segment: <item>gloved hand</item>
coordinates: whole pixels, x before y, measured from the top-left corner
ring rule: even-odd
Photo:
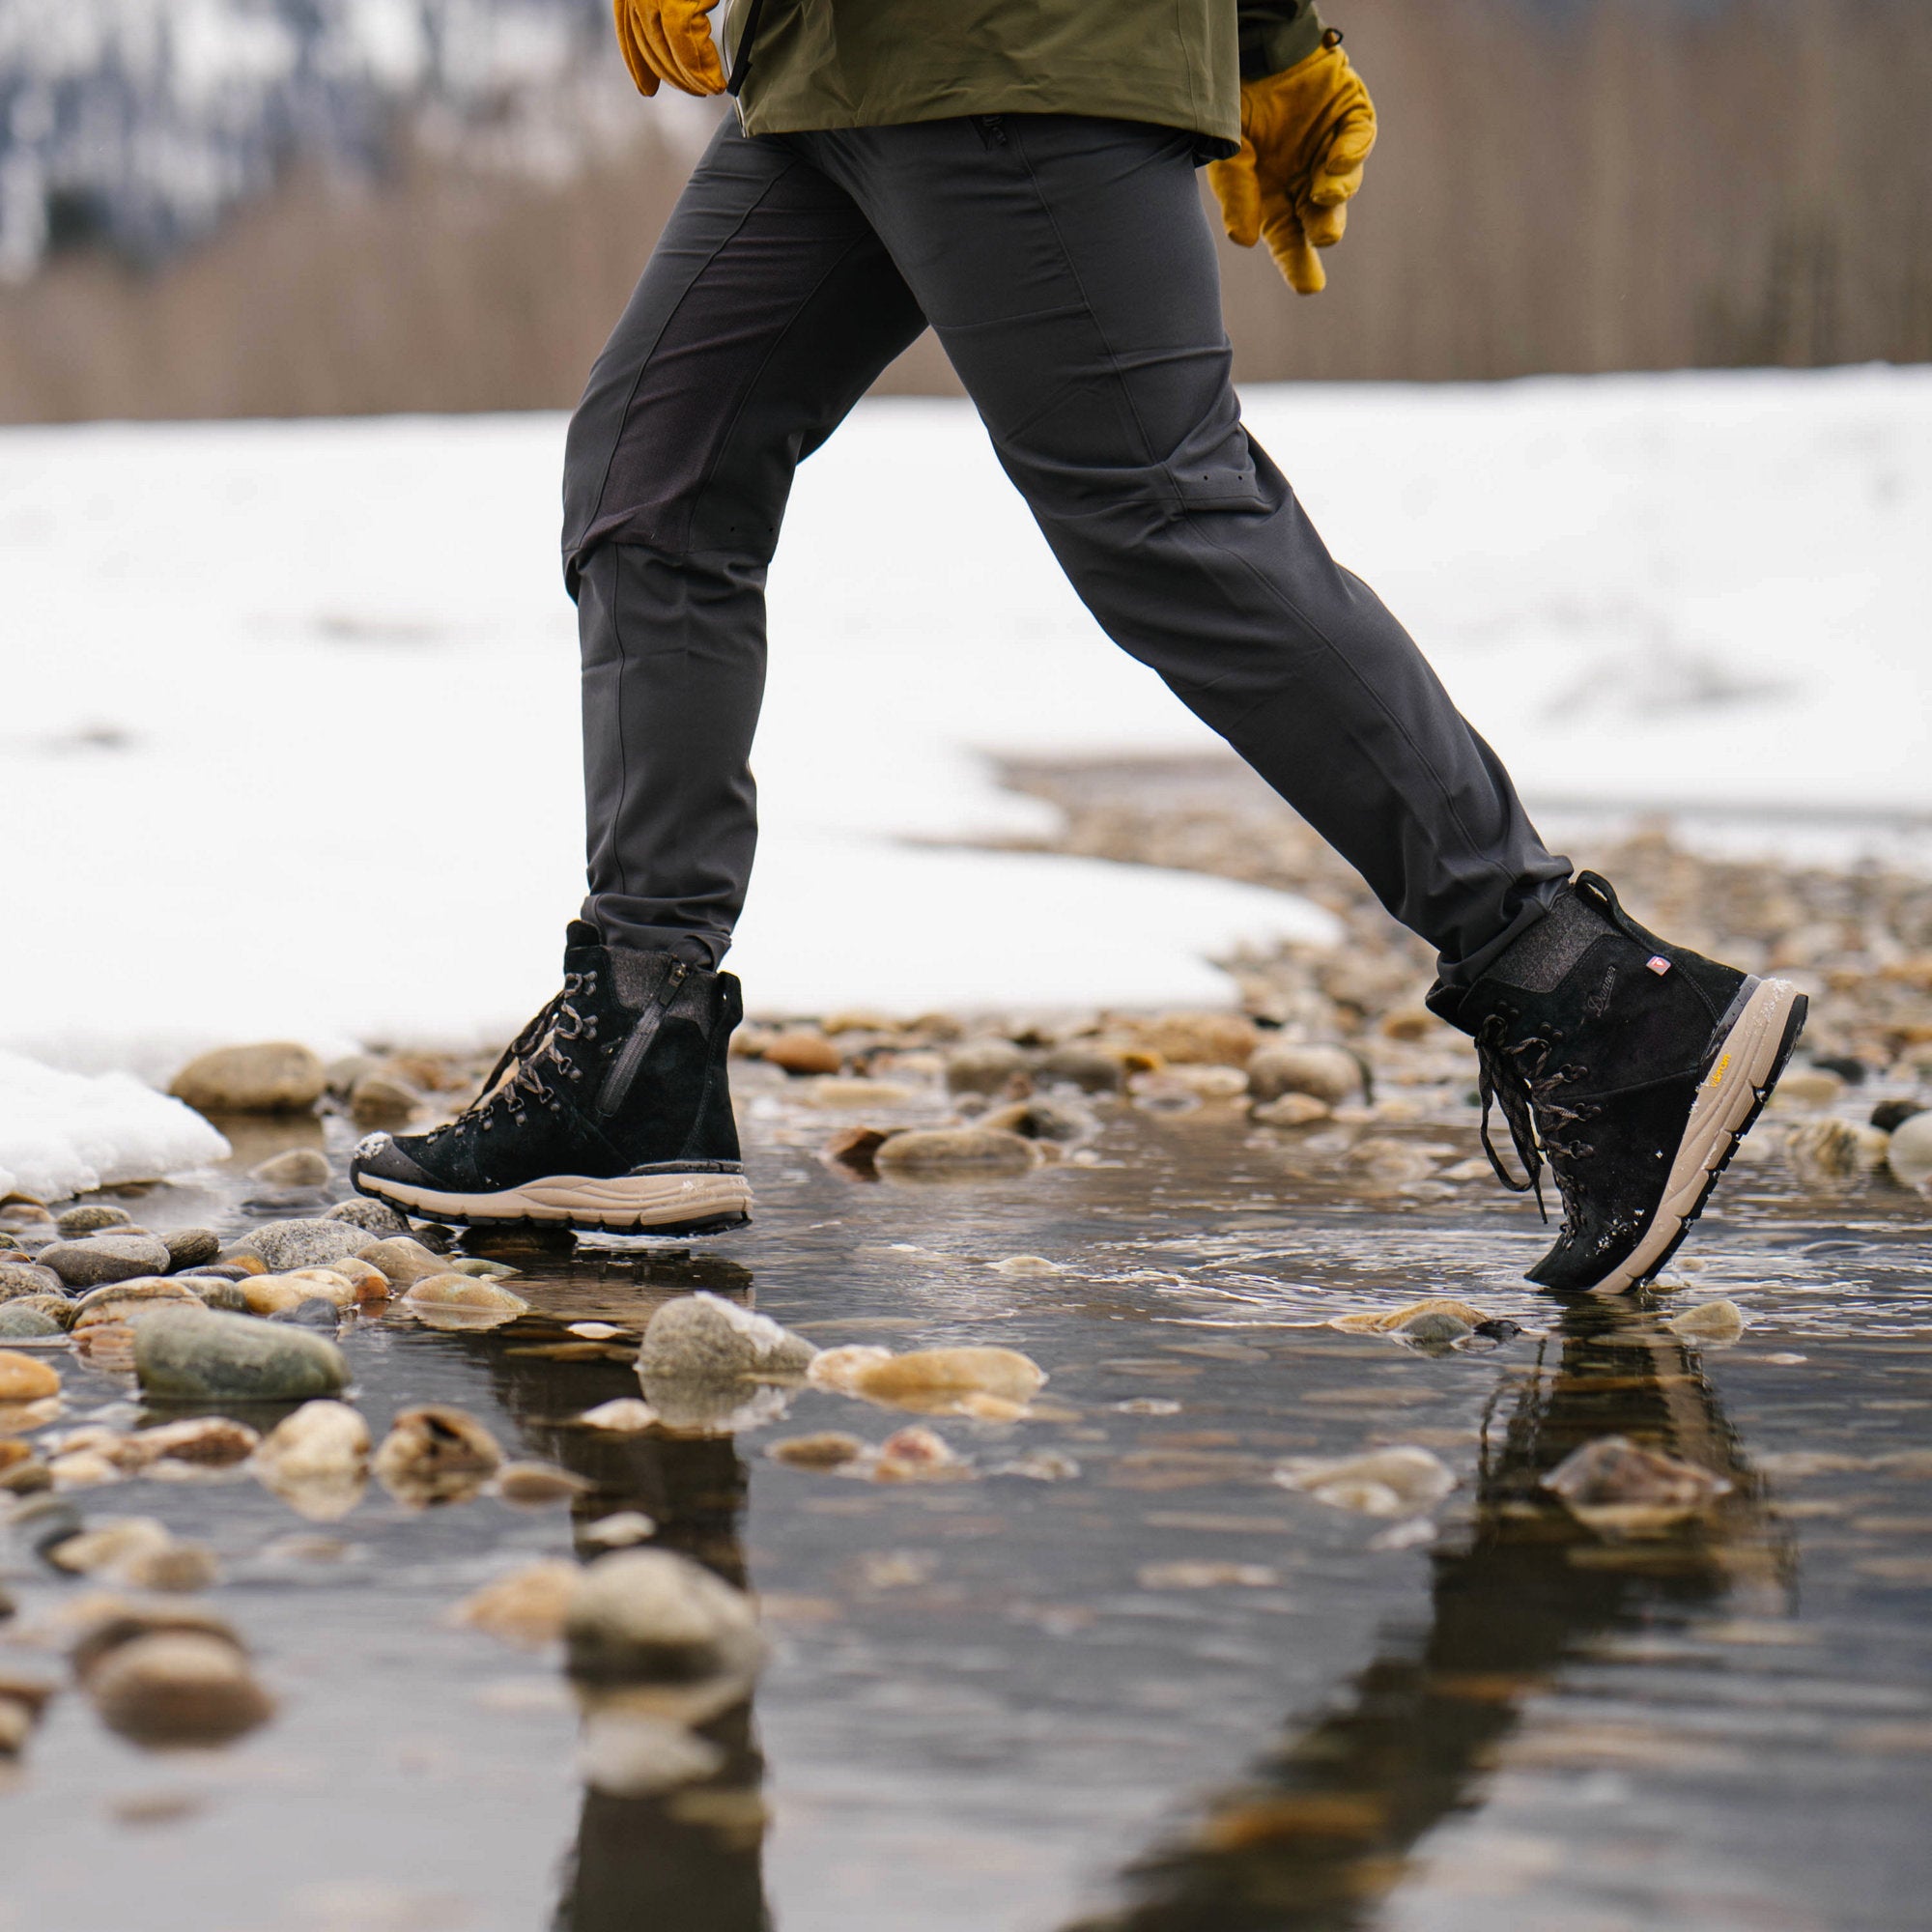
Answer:
[[[662,80],[696,97],[724,93],[726,79],[706,17],[719,0],[613,0],[616,33],[625,62],[640,94],[654,96]]]
[[[1210,163],[1208,173],[1231,241],[1251,247],[1264,236],[1287,282],[1300,295],[1319,293],[1327,279],[1315,250],[1334,245],[1345,232],[1348,200],[1356,192],[1377,133],[1376,113],[1365,87],[1337,43],[1324,46],[1285,71],[1240,84],[1243,142],[1236,156]]]

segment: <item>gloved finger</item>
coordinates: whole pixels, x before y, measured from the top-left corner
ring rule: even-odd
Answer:
[[[1375,145],[1378,129],[1373,108],[1365,98],[1346,113],[1316,166],[1308,199],[1319,206],[1330,206],[1348,201],[1360,187],[1367,159]]]
[[[666,39],[665,23],[660,9],[649,0],[635,7],[633,14],[638,30],[639,55],[662,79],[678,86],[676,62]]]
[[[1321,292],[1326,280],[1325,272],[1312,248],[1299,215],[1286,197],[1270,197],[1264,218],[1263,232],[1271,253],[1284,277],[1297,294],[1307,295]]]
[[[1303,232],[1310,245],[1316,248],[1331,247],[1342,239],[1346,228],[1348,210],[1345,202],[1331,206],[1313,206],[1304,210],[1301,217]]]
[[[1208,169],[1209,184],[1218,200],[1229,239],[1241,247],[1253,247],[1262,237],[1262,193],[1258,175],[1256,151],[1252,142],[1244,139],[1236,156],[1211,162]]]
[[[699,96],[724,93],[725,82],[719,54],[706,17],[718,0],[664,0],[664,22],[667,43],[677,68],[668,77],[685,92]]]
[[[659,76],[648,65],[636,42],[631,16],[633,0],[613,0],[613,12],[617,42],[628,71],[639,92],[647,98],[654,96],[660,86]]]

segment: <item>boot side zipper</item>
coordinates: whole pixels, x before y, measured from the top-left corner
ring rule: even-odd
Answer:
[[[621,1106],[668,1009],[691,969],[680,961],[674,961],[653,997],[650,1005],[642,1011],[611,1068],[596,1098],[597,1119],[608,1122]]]

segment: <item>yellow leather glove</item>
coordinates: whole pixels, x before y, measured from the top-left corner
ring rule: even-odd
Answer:
[[[725,91],[725,75],[706,18],[719,0],[613,0],[616,33],[626,65],[640,94],[654,97],[662,80],[693,96],[716,95]]]
[[[1236,156],[1210,163],[1208,173],[1231,241],[1249,248],[1264,237],[1275,261],[1291,287],[1303,296],[1321,292],[1327,278],[1316,252],[1340,241],[1346,228],[1347,203],[1357,190],[1378,131],[1375,111],[1365,87],[1338,44],[1324,47],[1279,73],[1240,84],[1242,143]]]

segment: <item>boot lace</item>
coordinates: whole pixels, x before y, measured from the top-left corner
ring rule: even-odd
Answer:
[[[1484,1019],[1475,1036],[1482,1115],[1480,1130],[1481,1145],[1499,1182],[1515,1193],[1534,1192],[1542,1220],[1549,1218],[1541,1181],[1547,1156],[1566,1208],[1564,1228],[1571,1229],[1571,1191],[1566,1184],[1571,1166],[1594,1152],[1590,1146],[1564,1133],[1597,1111],[1586,1103],[1572,1107],[1558,1097],[1558,1090],[1581,1075],[1582,1069],[1572,1065],[1548,1068],[1553,1042],[1536,1036],[1512,1040],[1502,1016],[1492,1012]],[[1508,1172],[1491,1137],[1492,1106],[1500,1106],[1524,1179],[1518,1179]]]
[[[581,1038],[596,1039],[597,1016],[581,1012],[575,1002],[595,996],[598,976],[594,969],[582,974],[567,973],[563,986],[504,1050],[484,1084],[477,1099],[453,1121],[430,1131],[432,1141],[472,1122],[490,1131],[500,1108],[520,1124],[526,1121],[528,1104],[533,1101],[556,1112],[561,1105],[557,1090],[545,1079],[546,1072],[559,1073],[572,1080],[581,1080],[583,1072],[568,1061],[561,1043]]]

